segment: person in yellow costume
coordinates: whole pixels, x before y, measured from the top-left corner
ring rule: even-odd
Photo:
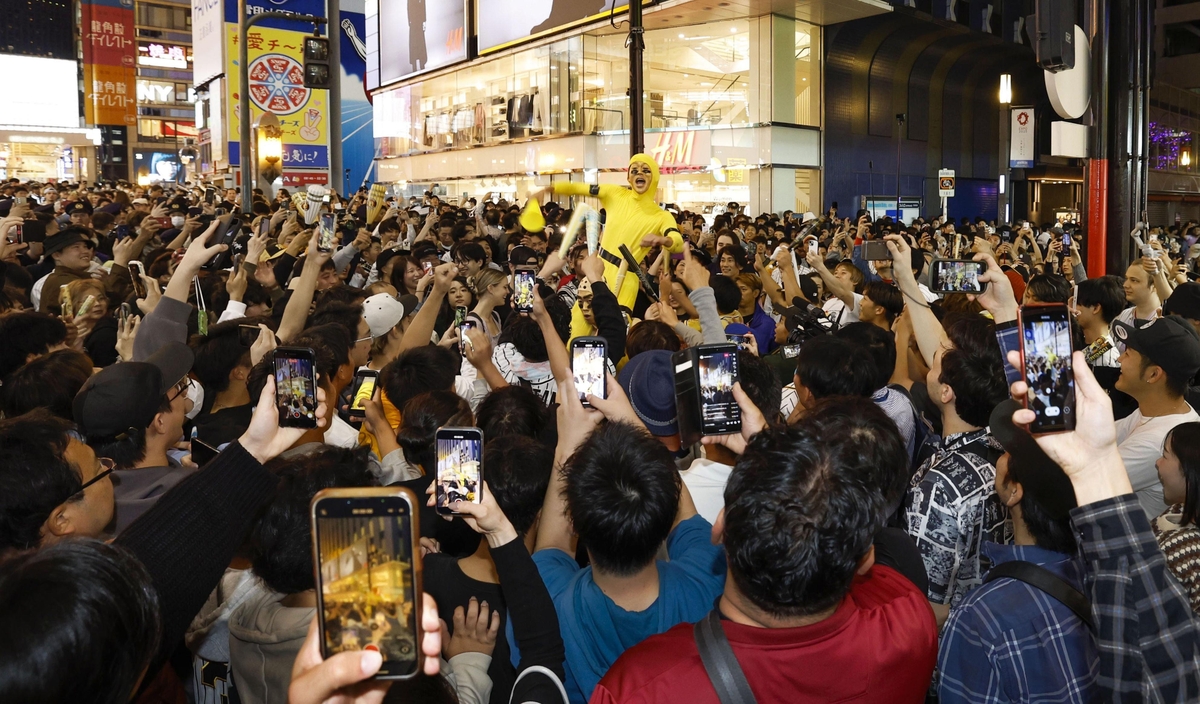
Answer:
[[[620,253],[620,245],[626,245],[637,260],[641,261],[653,247],[661,246],[671,253],[682,252],[682,237],[673,216],[659,207],[655,200],[659,177],[658,165],[651,156],[643,153],[631,156],[627,176],[629,187],[613,185],[593,185],[571,182],[558,183],[536,195],[543,196],[547,194],[597,197],[606,211],[606,220],[598,253],[605,262],[605,283],[616,293],[619,304],[632,310],[639,286],[636,276],[627,274],[619,291],[615,289],[618,271],[623,260]],[[577,303],[572,311],[571,338],[589,333],[589,327]]]

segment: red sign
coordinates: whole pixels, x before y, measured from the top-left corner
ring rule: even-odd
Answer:
[[[88,125],[134,125],[136,121],[136,75],[135,64],[136,54],[134,18],[133,8],[90,3],[85,0],[81,7],[81,30],[83,42],[85,114]]]
[[[303,68],[293,57],[277,54],[266,54],[255,59],[250,63],[249,76],[249,89],[252,100],[259,109],[281,115],[291,114],[302,108],[308,100],[309,89],[304,86],[304,75]]]
[[[327,185],[330,179],[328,171],[318,171],[310,172],[286,170],[282,176],[285,187],[293,187],[309,185]]]

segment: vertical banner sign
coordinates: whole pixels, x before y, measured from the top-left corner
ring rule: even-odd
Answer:
[[[133,126],[136,122],[136,51],[133,0],[84,0],[81,6],[81,31],[83,39],[85,110],[86,121],[89,126],[104,125]]]
[[[1035,166],[1036,145],[1035,140],[1035,112],[1033,108],[1011,108],[1010,168],[1031,168]]]
[[[229,162],[239,164],[241,144],[235,139],[240,133],[240,100],[249,99],[252,122],[268,110],[279,118],[283,133],[283,164],[285,169],[327,169],[329,165],[328,136],[328,91],[306,88],[303,83],[303,39],[306,33],[257,25],[248,30],[249,96],[239,95],[238,81],[231,81],[231,100],[228,105]],[[239,53],[237,25],[228,24],[227,76],[239,77],[237,62]]]
[[[193,71],[194,85],[203,85],[225,71],[225,64],[223,52],[225,38],[224,29],[224,10],[221,0],[192,0],[192,25]]]
[[[340,26],[335,30],[341,41],[342,80],[341,84],[342,148],[343,169],[349,171],[350,179],[344,183],[344,190],[349,194],[369,180],[374,154],[373,109],[365,90],[368,71],[367,63],[368,49],[364,40],[367,35],[367,19],[363,12],[363,3],[341,0]]]

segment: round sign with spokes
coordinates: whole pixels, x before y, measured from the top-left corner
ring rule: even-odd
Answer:
[[[303,108],[308,101],[309,89],[304,86],[304,69],[298,61],[291,57],[279,54],[267,54],[252,60],[249,69],[249,93],[254,104],[262,110],[281,115],[291,114]]]

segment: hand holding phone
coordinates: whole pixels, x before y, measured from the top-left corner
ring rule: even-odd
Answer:
[[[514,290],[512,295],[513,307],[516,311],[528,313],[533,311],[535,278],[535,273],[532,269],[524,268],[518,268],[514,275]]]
[[[327,253],[332,251],[334,246],[335,230],[335,216],[331,213],[325,212],[320,214],[319,219],[317,247],[318,252]]]
[[[379,375],[379,371],[364,369],[356,373],[353,383],[354,391],[349,409],[349,416],[353,419],[365,419],[365,405],[374,395]]]
[[[404,487],[381,487],[377,488],[327,489],[318,492],[311,503],[311,522],[321,654],[325,659],[342,652],[370,649],[379,652],[384,662],[374,677],[381,679],[409,679],[420,673],[422,657],[418,616],[422,582],[416,495]]]

